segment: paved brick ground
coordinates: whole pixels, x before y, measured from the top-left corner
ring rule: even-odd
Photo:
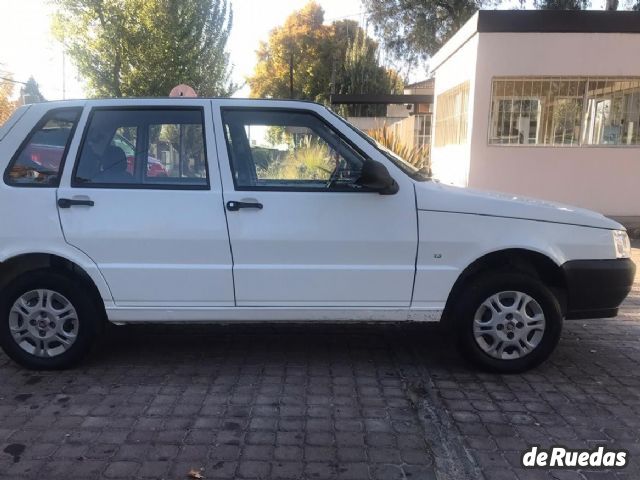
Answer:
[[[143,478],[183,479],[191,468],[202,468],[205,478],[283,478],[408,479],[563,479],[640,478],[640,281],[619,316],[613,320],[567,322],[559,348],[549,363],[525,375],[499,376],[478,373],[463,363],[436,328],[421,326],[344,326],[116,327],[103,346],[78,370],[54,373],[33,373],[18,368],[0,353],[0,479]],[[629,450],[631,462],[626,470],[605,472],[522,470],[519,466],[521,452],[531,444],[590,448],[600,444]],[[633,253],[640,260],[640,248]]]

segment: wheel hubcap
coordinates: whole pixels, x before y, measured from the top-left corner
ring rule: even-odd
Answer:
[[[502,359],[515,359],[524,357],[537,348],[543,337],[545,328],[545,317],[542,309],[538,302],[530,296],[522,292],[516,291],[503,291],[488,297],[475,312],[473,326],[475,340],[481,349],[493,358]]]
[[[68,299],[59,293],[49,289],[40,289],[30,291],[22,295],[14,302],[9,315],[9,323],[10,331],[15,342],[25,351],[37,357],[54,357],[63,353],[71,347],[77,338],[79,324],[76,310]]]

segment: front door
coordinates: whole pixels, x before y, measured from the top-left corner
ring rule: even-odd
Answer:
[[[226,104],[215,109],[217,142],[233,259],[236,300],[238,306],[341,307],[408,307],[411,301],[417,245],[417,226],[413,185],[408,179],[400,179],[400,190],[397,194],[385,196],[358,188],[354,182],[359,176],[365,154],[341,133],[339,127],[318,111],[299,109],[231,107]]]
[[[148,102],[132,107],[130,100],[127,107],[98,107],[83,115],[85,127],[82,141],[73,145],[57,198],[59,215],[66,241],[84,252],[94,260],[107,282],[117,306],[205,307],[234,305],[230,250],[216,160],[208,162],[208,155],[216,156],[210,120],[210,102],[181,99],[176,102],[150,107]]]

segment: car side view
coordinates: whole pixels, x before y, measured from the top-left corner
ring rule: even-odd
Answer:
[[[441,185],[387,150],[322,105],[296,101],[184,98],[63,101],[22,106],[0,129],[0,316],[0,344],[9,357],[30,369],[57,369],[75,366],[101,334],[106,321],[118,324],[153,322],[344,322],[348,321],[443,322],[454,332],[463,353],[476,365],[493,371],[516,372],[532,368],[547,359],[558,343],[564,319],[613,317],[631,288],[635,272],[628,236],[622,225],[595,212],[549,202]]]

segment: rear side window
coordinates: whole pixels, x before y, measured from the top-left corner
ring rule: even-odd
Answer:
[[[48,112],[32,131],[13,157],[5,172],[5,182],[10,185],[21,186],[31,186],[58,187],[62,166],[80,114],[82,109],[72,109],[59,109]]]
[[[178,188],[195,189],[208,188],[208,174],[206,160],[202,109],[96,109],[91,114],[74,174],[72,185],[77,187],[130,188]]]

